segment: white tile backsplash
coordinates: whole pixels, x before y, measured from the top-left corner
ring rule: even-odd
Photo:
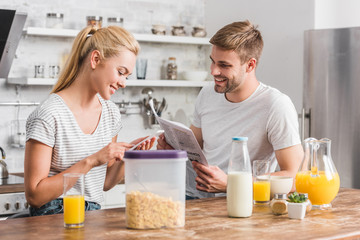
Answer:
[[[48,1],[34,0],[30,2],[25,0],[13,0],[8,2],[2,1],[0,5],[0,9],[15,9],[21,12],[27,12],[28,16],[25,27],[45,27],[47,12],[59,12],[64,13],[64,28],[81,29],[86,26],[86,16],[93,15],[103,16],[103,26],[107,25],[106,18],[118,16],[124,18],[124,27],[134,33],[151,33],[151,24],[167,24],[167,34],[171,34],[171,25],[184,24],[188,35],[190,36],[192,27],[198,25],[204,25],[204,0],[197,1],[187,0],[179,1],[157,0],[110,0],[106,1],[92,0],[80,1],[60,0]],[[141,42],[141,51],[139,57],[148,58],[148,66],[147,79],[165,79],[164,71],[168,57],[176,57],[178,66],[178,74],[188,69],[197,69],[208,70],[210,47],[193,45],[150,43]],[[25,36],[21,40],[9,76],[14,77],[33,77],[35,64],[41,64],[49,65],[62,63],[63,56],[70,51],[73,38]],[[24,149],[15,148],[11,147],[11,121],[18,119],[25,119],[36,108],[33,106],[0,106],[0,146],[4,148],[7,154],[6,162],[10,172],[23,172]],[[195,101],[200,88],[186,88],[153,87],[154,91],[153,96],[160,101],[165,96],[168,105],[163,114],[164,118],[179,121],[190,125]],[[41,102],[46,98],[51,90],[51,86],[23,86],[17,89],[15,85],[8,85],[4,79],[0,79],[0,102]],[[142,114],[121,115],[124,127],[119,134],[118,141],[130,141],[142,136],[148,135],[156,131],[158,127],[146,128],[145,119]],[[118,102],[125,101],[140,101],[147,96],[141,93],[142,87],[128,87],[123,90],[119,90],[111,99]]]

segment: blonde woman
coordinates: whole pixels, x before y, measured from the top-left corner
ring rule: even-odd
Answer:
[[[75,39],[70,56],[57,82],[48,98],[29,116],[26,124],[27,138],[25,153],[25,188],[26,198],[30,206],[30,216],[54,214],[63,212],[63,204],[61,196],[63,191],[63,173],[85,173],[85,210],[91,210],[100,209],[100,203],[103,199],[103,191],[107,191],[117,184],[124,176],[124,165],[122,159],[125,151],[144,138],[140,138],[130,143],[116,142],[117,135],[122,127],[119,109],[108,99],[120,88],[125,88],[126,78],[132,73],[139,50],[139,44],[129,32],[122,28],[113,26],[97,29],[89,27],[82,30]],[[154,139],[140,145],[137,149],[151,149]]]

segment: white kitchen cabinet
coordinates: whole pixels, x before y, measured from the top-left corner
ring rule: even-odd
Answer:
[[[102,209],[115,208],[121,207],[125,207],[125,198],[126,194],[125,189],[125,184],[118,184],[110,190],[106,192],[104,192],[104,202],[102,203],[101,204]]]

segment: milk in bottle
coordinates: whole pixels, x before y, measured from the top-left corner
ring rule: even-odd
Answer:
[[[253,199],[252,173],[250,159],[247,147],[247,137],[232,137],[232,146],[228,169],[227,196],[227,208],[229,217],[249,217],[252,215]]]

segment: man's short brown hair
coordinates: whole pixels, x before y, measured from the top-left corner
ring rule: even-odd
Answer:
[[[258,62],[261,55],[262,50],[263,46],[263,40],[260,32],[257,27],[252,24],[247,20],[242,22],[236,22],[229,24],[218,30],[214,36],[210,39],[210,43],[224,49],[229,50],[233,50],[238,53],[240,59],[242,65],[251,58],[255,58]]]

